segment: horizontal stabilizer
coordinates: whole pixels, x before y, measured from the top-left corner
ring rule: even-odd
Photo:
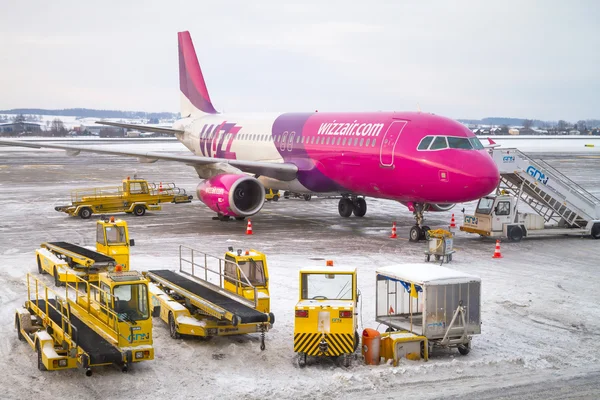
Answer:
[[[129,124],[121,123],[110,122],[100,121],[96,121],[96,124],[98,124],[119,127],[129,129],[135,129],[141,131],[154,132],[158,133],[173,134],[183,134],[185,131],[175,129],[159,127],[154,126],[142,125]]]

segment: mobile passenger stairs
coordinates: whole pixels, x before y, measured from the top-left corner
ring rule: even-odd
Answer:
[[[516,196],[515,211],[519,201],[523,201],[540,216],[548,226],[535,228],[529,227],[531,235],[564,234],[573,234],[590,235],[596,239],[600,238],[600,200],[550,165],[544,161],[538,159],[534,160],[515,148],[495,148],[491,150],[492,156],[498,167],[501,175],[501,187]],[[521,225],[523,236],[528,236],[528,226]],[[504,235],[511,239],[510,233],[505,230]]]
[[[225,254],[225,258],[217,257],[183,245],[179,249],[180,266],[179,271],[167,270],[152,270],[145,273],[146,277],[151,281],[150,290],[153,314],[160,317],[169,327],[171,337],[176,339],[184,335],[205,338],[252,333],[261,333],[261,350],[265,349],[265,334],[274,324],[274,315],[270,311],[268,272],[265,254],[252,250],[234,252],[232,248]]]

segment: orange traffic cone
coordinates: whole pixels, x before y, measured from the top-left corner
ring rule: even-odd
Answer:
[[[163,190],[162,182],[160,182],[159,185],[159,192],[160,194]]]
[[[454,214],[452,214],[450,226],[450,229],[454,229],[458,226],[456,226],[455,218]]]
[[[250,219],[248,219],[247,229],[246,231],[246,235],[252,235],[253,233],[252,228],[252,224]]]
[[[500,240],[497,240],[494,254],[492,258],[496,259],[503,258],[500,251]]]
[[[390,236],[390,238],[397,238],[396,227],[396,223],[394,220],[392,228],[392,232]]]

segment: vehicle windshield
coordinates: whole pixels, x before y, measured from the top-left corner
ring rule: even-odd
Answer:
[[[238,264],[250,283],[254,286],[264,286],[266,283],[263,261],[260,260],[256,261],[252,259],[246,261],[242,261],[238,262]],[[240,279],[245,285],[245,279],[241,275]]]
[[[144,320],[149,318],[148,296],[146,284],[122,284],[114,287],[113,291],[114,301],[114,311],[124,320],[135,321]]]
[[[333,274],[317,273],[302,273],[301,286],[302,299],[348,300],[352,300],[354,291],[353,284],[353,275],[337,273]]]
[[[123,226],[109,226],[107,227],[106,228],[106,239],[108,244],[110,244],[125,243],[126,241],[125,230]]]
[[[483,197],[485,198],[481,198],[478,204],[476,211],[476,213],[483,214],[490,214],[493,206],[494,200],[493,198],[489,198]]]

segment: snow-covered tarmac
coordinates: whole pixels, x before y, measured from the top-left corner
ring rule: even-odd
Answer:
[[[394,263],[422,261],[426,243],[414,244],[402,239],[389,239],[391,223],[397,221],[399,238],[406,238],[414,220],[407,208],[393,202],[368,198],[368,213],[363,219],[338,217],[336,199],[315,198],[309,202],[293,199],[265,204],[264,210],[253,218],[254,236],[245,236],[245,222],[221,222],[210,219],[215,214],[197,200],[189,204],[164,206],[164,210],[138,218],[124,214],[119,216],[129,221],[131,237],[136,240],[131,262],[134,269],[178,268],[178,245],[185,244],[220,256],[228,246],[257,249],[267,253],[270,271],[271,302],[276,321],[266,340],[267,350],[260,352],[258,335],[216,338],[208,342],[190,339],[171,340],[166,325],[156,318],[154,323],[155,360],[135,365],[127,375],[112,367],[98,368],[89,379],[81,371],[41,372],[36,369],[36,356],[29,346],[18,340],[14,327],[14,310],[26,300],[25,273],[35,273],[34,250],[47,240],[65,240],[93,246],[95,235],[94,218],[86,221],[54,212],[54,206],[66,202],[73,187],[116,185],[122,178],[135,173],[152,181],[174,182],[193,193],[198,180],[193,168],[176,163],[139,164],[132,158],[84,154],[70,159],[62,152],[0,147],[0,358],[2,398],[86,398],[90,399],[203,398],[279,399],[284,398],[474,398],[600,398],[600,325],[599,242],[588,238],[554,238],[502,244],[503,260],[491,259],[495,242],[459,233],[455,245],[458,250],[450,267],[482,277],[482,334],[474,338],[472,351],[467,357],[454,352],[434,353],[429,362],[403,361],[397,368],[389,365],[367,366],[357,362],[347,370],[325,361],[300,369],[295,366],[292,340],[294,307],[298,290],[297,276],[299,267],[324,263],[326,259],[358,268],[362,303],[359,329],[378,326],[374,320],[375,269]],[[600,198],[599,152],[582,155],[546,155],[545,160]],[[426,215],[430,227],[447,226],[453,211],[460,223],[462,207],[471,212],[475,204],[457,205],[452,211]],[[152,150],[178,150],[160,147]]]

